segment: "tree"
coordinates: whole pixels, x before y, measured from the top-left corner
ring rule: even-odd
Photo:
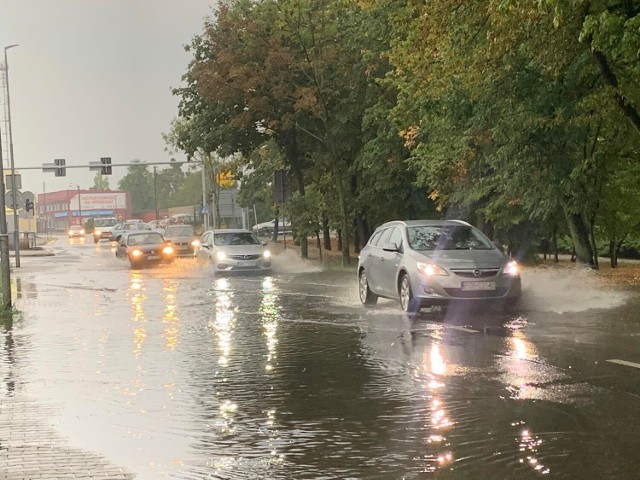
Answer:
[[[140,160],[131,160],[135,165],[128,166],[127,173],[120,181],[118,185],[119,189],[130,192],[131,198],[131,206],[133,214],[139,214],[145,211],[154,209],[153,182],[153,175],[149,171],[147,165],[142,164]]]
[[[101,172],[97,172],[94,178],[94,184],[93,188],[97,190],[109,190],[109,180],[107,176],[103,176]]]

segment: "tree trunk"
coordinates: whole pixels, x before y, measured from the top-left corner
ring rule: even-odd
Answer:
[[[614,240],[610,240],[609,245],[609,252],[610,262],[611,268],[616,268],[617,266],[617,258],[616,243]]]
[[[593,252],[590,241],[588,228],[582,216],[578,213],[567,212],[565,206],[565,214],[570,233],[574,244],[577,260],[581,263],[594,267]]]
[[[322,222],[323,240],[324,245],[324,249],[330,251],[332,250],[330,232],[328,223],[328,219],[324,218],[323,218]]]
[[[337,229],[337,248],[340,252],[342,249],[343,238],[342,235],[342,231],[341,229]]]
[[[296,129],[288,132],[285,142],[285,151],[288,162],[291,168],[291,172],[296,184],[297,190],[300,195],[304,197],[305,193],[305,188],[303,172],[300,164],[298,152],[297,135]],[[300,239],[300,254],[302,259],[308,259],[308,241],[306,235],[303,235]]]
[[[341,232],[343,236],[341,244],[342,260],[343,266],[348,266],[351,262],[349,250],[349,223],[347,201],[343,181],[339,174],[336,173],[334,167],[334,178],[336,182],[339,204],[341,220]]]
[[[589,226],[590,227],[589,231],[590,241],[592,249],[593,255],[593,263],[595,270],[599,269],[597,244],[596,242],[594,221],[592,221]]]
[[[559,263],[559,254],[558,250],[557,233],[557,224],[554,224],[552,236],[552,240],[554,256],[554,263],[557,264]]]

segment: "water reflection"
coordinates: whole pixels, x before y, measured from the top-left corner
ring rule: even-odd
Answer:
[[[228,278],[218,278],[215,282],[216,295],[215,306],[215,319],[211,322],[214,334],[217,338],[217,342],[219,354],[218,364],[222,366],[227,366],[229,362],[229,356],[231,352],[231,342],[233,331],[235,327],[235,314],[232,301],[233,293],[230,291]]]
[[[447,367],[445,359],[442,353],[442,345],[437,341],[431,345],[431,349],[424,352],[424,367],[427,372],[428,381],[425,388],[430,394],[430,407],[432,428],[434,432],[427,439],[427,444],[438,453],[428,459],[426,470],[434,473],[436,469],[450,466],[455,459],[446,436],[446,431],[452,427],[453,423],[449,417],[443,401],[443,394],[446,386],[444,382],[447,372]],[[434,336],[439,337],[444,332],[440,331]]]
[[[15,392],[16,381],[14,372],[15,368],[15,341],[13,337],[13,318],[9,318],[2,321],[0,325],[4,339],[4,345],[2,351],[2,359],[0,363],[1,368],[6,369],[4,373],[4,382],[6,387],[5,394],[7,396],[13,396]]]
[[[165,347],[169,350],[174,350],[178,344],[180,326],[177,308],[177,284],[176,280],[165,280],[163,284],[164,313],[162,320],[164,327],[163,335],[165,339]]]
[[[534,398],[536,388],[532,385],[545,382],[545,373],[534,344],[528,340],[518,322],[512,322],[509,326],[513,334],[507,339],[508,353],[504,361],[507,371],[507,376],[509,383],[507,388],[511,393],[511,397],[516,400],[523,400]],[[518,444],[519,462],[528,465],[535,471],[542,474],[549,474],[551,470],[540,462],[538,456],[538,450],[544,441],[531,432],[531,428],[526,428],[524,420],[510,424],[519,430],[516,439]]]
[[[146,322],[144,304],[148,298],[145,292],[143,278],[139,272],[131,271],[129,298],[132,310],[132,319],[134,323],[133,338],[134,348],[133,352],[135,356],[139,356],[142,350],[146,337],[146,330],[145,326]]]
[[[281,320],[280,303],[279,291],[274,282],[272,277],[265,277],[262,282],[262,295],[260,309],[261,319],[267,350],[265,366],[266,373],[272,373],[274,369],[274,365],[277,355],[277,337],[278,327]],[[279,461],[283,459],[285,455],[279,455],[277,449],[279,437],[276,419],[276,408],[271,408],[264,411],[266,414],[266,422],[265,429],[268,434],[268,446],[271,457]]]

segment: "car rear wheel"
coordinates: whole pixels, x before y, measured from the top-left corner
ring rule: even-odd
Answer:
[[[404,312],[409,313],[417,313],[420,309],[420,304],[413,295],[411,288],[409,276],[405,273],[401,275],[399,291],[401,307]]]
[[[367,305],[372,305],[377,303],[378,296],[371,291],[369,287],[366,273],[363,269],[359,275],[359,297],[362,304]]]

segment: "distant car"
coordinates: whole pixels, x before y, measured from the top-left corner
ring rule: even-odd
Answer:
[[[153,231],[136,231],[121,235],[120,240],[116,249],[116,257],[121,258],[126,258],[130,261],[131,268],[136,269],[148,264],[171,263],[175,258],[175,250],[172,244],[164,239],[161,234]]]
[[[261,241],[250,230],[238,229],[207,230],[201,237],[193,255],[199,260],[211,262],[215,273],[230,272],[265,272],[271,270],[271,253]]]
[[[273,220],[253,225],[252,230],[254,232],[258,235],[262,235],[267,236],[272,235],[275,229],[275,219]],[[283,232],[290,233],[291,231],[291,224],[289,220],[285,220],[279,219],[278,226],[279,233]]]
[[[85,232],[84,228],[80,225],[71,225],[68,230],[68,237],[70,238],[79,237],[84,238],[85,234]]]
[[[119,242],[123,234],[136,231],[152,231],[153,229],[146,223],[139,220],[134,220],[132,221],[126,221],[122,223],[115,225],[112,230],[112,240]]]
[[[199,244],[198,236],[193,226],[184,224],[182,225],[170,225],[165,228],[163,232],[163,237],[168,241],[172,242],[176,251],[176,256],[194,256],[195,246]]]
[[[101,240],[106,240],[110,241],[115,239],[112,236],[112,232],[113,228],[117,225],[117,220],[113,217],[108,218],[96,218],[94,221],[93,239],[94,243],[98,243]]]
[[[380,296],[399,300],[402,310],[406,312],[416,312],[422,307],[440,305],[445,307],[452,302],[483,301],[498,301],[508,308],[517,302],[521,293],[521,282],[517,263],[503,253],[480,231],[466,222],[455,220],[442,221],[426,220],[422,221],[397,221],[386,223],[377,229],[360,253],[357,272],[360,301],[366,305],[374,304]]]
[[[192,216],[188,214],[178,214],[171,216],[168,220],[166,225],[182,224],[186,224],[193,225],[194,221]]]

